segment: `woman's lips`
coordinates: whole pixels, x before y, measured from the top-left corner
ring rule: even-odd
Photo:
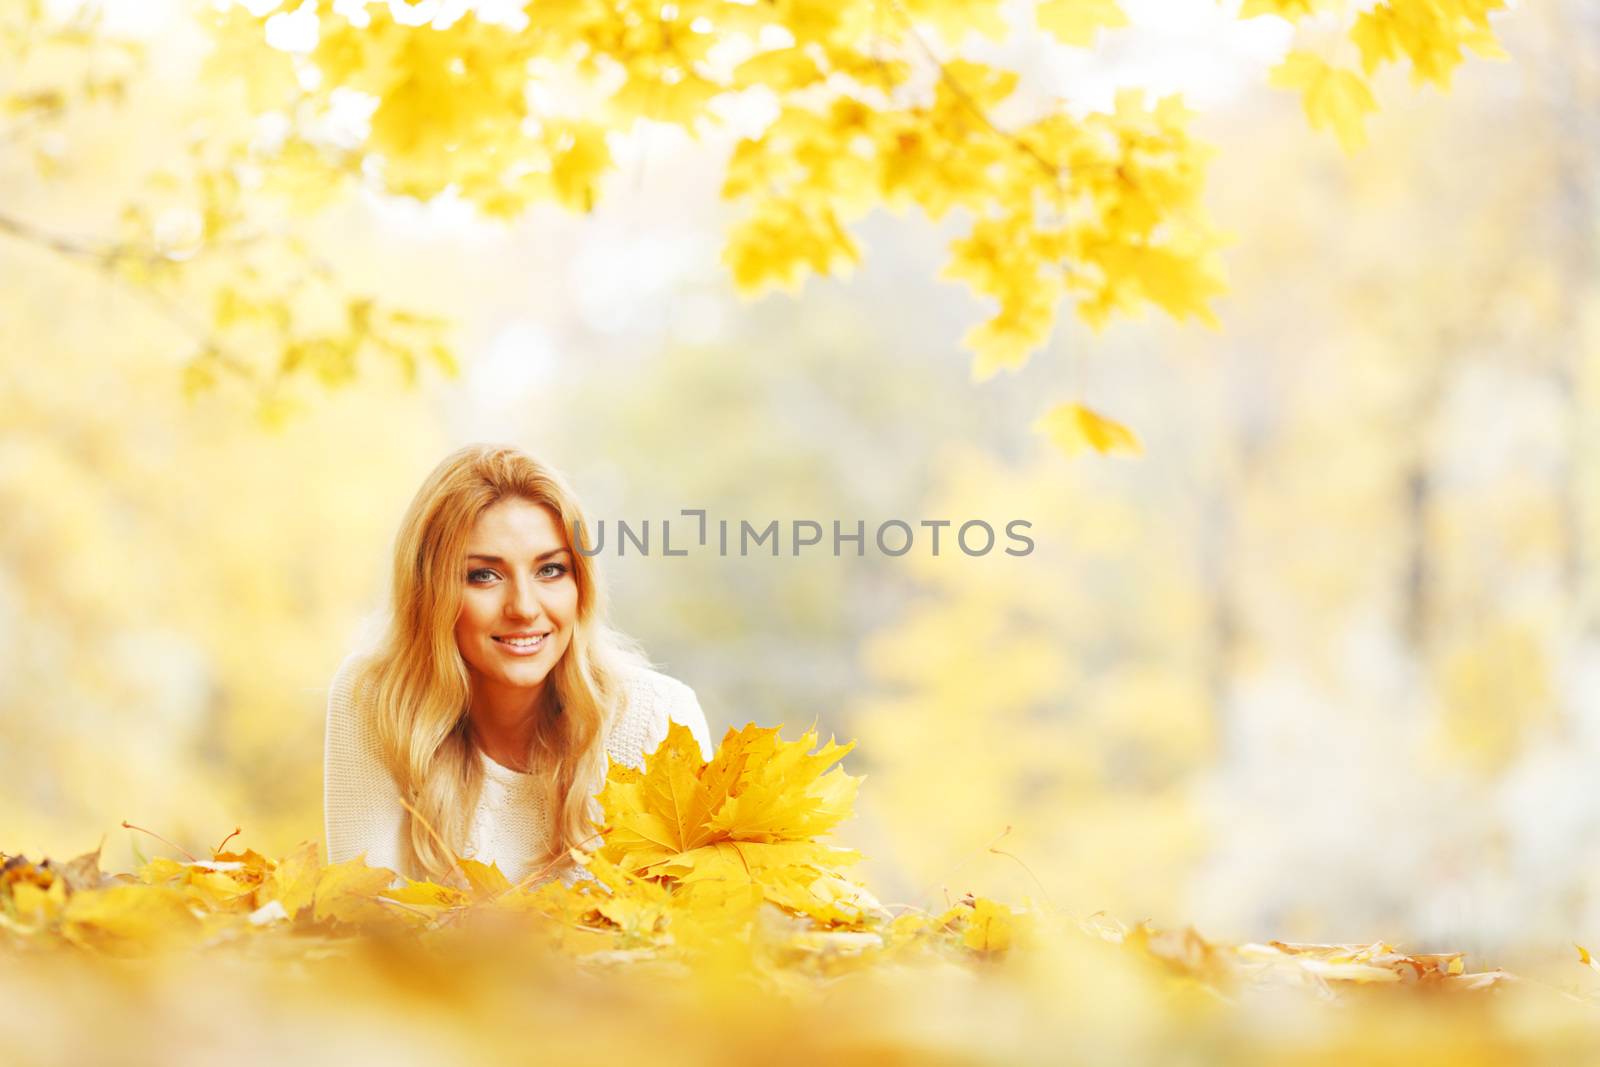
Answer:
[[[541,651],[548,639],[549,635],[545,634],[530,642],[522,638],[513,639],[500,637],[492,638],[507,654],[515,656],[532,656]]]

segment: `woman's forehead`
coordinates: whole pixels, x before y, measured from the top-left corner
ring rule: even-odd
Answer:
[[[493,504],[480,513],[468,535],[467,548],[468,554],[519,555],[536,556],[547,551],[567,547],[566,535],[553,508],[520,498],[505,498]]]

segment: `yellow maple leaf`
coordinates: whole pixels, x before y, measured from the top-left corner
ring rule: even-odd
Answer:
[[[12,908],[17,917],[27,924],[37,927],[50,925],[56,921],[67,902],[67,889],[64,881],[56,879],[44,886],[33,881],[21,881],[11,885],[11,900]]]
[[[1055,308],[1059,287],[1057,283],[1046,283],[1042,277],[1024,277],[1020,283],[1007,279],[1007,288],[1001,297],[1001,308],[994,317],[970,329],[963,338],[963,343],[975,352],[970,374],[974,382],[986,381],[1003,369],[1019,369],[1032,353],[1047,341],[1055,321]]]
[[[549,179],[552,192],[556,200],[568,209],[588,212],[594,208],[600,179],[613,164],[604,129],[596,123],[572,121],[563,123],[546,122],[546,137],[551,159]]]
[[[364,856],[356,859],[322,868],[313,895],[313,917],[317,922],[332,921],[355,924],[371,921],[384,922],[394,914],[378,901],[377,897],[386,891],[396,875],[390,870],[366,866]]]
[[[1415,87],[1430,81],[1442,90],[1448,90],[1454,69],[1464,60],[1463,48],[1467,48],[1487,58],[1506,59],[1507,55],[1495,37],[1488,19],[1489,12],[1505,7],[1503,0],[1388,0],[1358,14],[1348,34],[1361,51],[1363,71],[1370,76],[1380,65],[1407,57],[1411,63],[1411,81]]]
[[[961,942],[967,947],[979,953],[994,954],[1005,952],[1011,946],[1013,939],[1013,914],[1010,908],[986,898],[977,898],[974,903],[972,913],[967,919]]]
[[[467,893],[454,887],[425,881],[409,881],[406,885],[398,889],[387,889],[381,894],[383,898],[418,908],[440,910],[445,910],[466,905],[469,900]]]
[[[773,903],[835,922],[859,919],[875,901],[837,873],[839,867],[859,860],[859,854],[813,840],[850,815],[859,781],[833,766],[854,746],[830,741],[813,752],[819,738],[813,729],[794,742],[783,742],[777,730],[750,726],[728,732],[710,762],[703,759],[690,731],[674,722],[660,748],[647,757],[643,772],[615,766],[599,798],[607,818],[606,841],[597,858],[623,871],[684,888],[717,884],[716,895],[743,894],[743,887],[758,886]]]
[[[870,918],[886,919],[889,914],[876,897],[863,884],[835,874],[823,873],[813,875],[817,867],[805,868],[789,868],[783,872],[784,877],[774,879],[763,887],[767,899],[829,925],[858,925]]]
[[[1053,35],[1063,43],[1076,46],[1092,46],[1099,29],[1126,26],[1130,22],[1116,0],[1041,0],[1036,9],[1036,20],[1039,27]]]
[[[1245,0],[1241,6],[1238,17],[1244,19],[1265,15],[1274,15],[1290,21],[1295,21],[1313,14],[1320,9],[1328,6],[1326,0]]]
[[[485,864],[476,860],[458,857],[457,863],[467,883],[471,895],[478,899],[486,899],[495,897],[509,889],[512,884],[495,863]]]
[[[277,900],[287,916],[292,919],[303,909],[311,905],[320,873],[319,848],[315,842],[306,842],[274,865],[271,875],[259,891],[256,902],[258,906]]]
[[[813,56],[799,45],[759,53],[739,64],[732,72],[732,85],[741,89],[764,85],[780,90],[791,90],[801,88],[823,80],[826,75]]]
[[[136,955],[162,948],[173,948],[192,942],[202,934],[202,927],[185,893],[178,889],[161,886],[126,884],[72,895],[63,911],[61,933],[66,939],[82,947],[114,955]]]
[[[674,722],[661,746],[647,760],[643,774],[622,766],[614,766],[599,799],[608,816],[607,858],[635,871],[704,844],[711,838],[705,824],[710,814],[709,786],[701,781],[706,767],[690,731]]]
[[[252,911],[257,905],[257,891],[269,878],[272,862],[251,850],[245,853],[218,853],[210,859],[177,860],[160,856],[141,868],[139,878],[145,884],[175,889],[188,898],[191,904],[207,912]]]
[[[1034,429],[1047,435],[1054,444],[1070,457],[1092,450],[1102,454],[1119,453],[1142,454],[1142,447],[1137,437],[1125,426],[1078,403],[1064,403],[1056,406],[1034,423]]]
[[[1301,91],[1306,116],[1314,129],[1332,128],[1346,153],[1352,153],[1365,144],[1364,116],[1378,108],[1376,102],[1364,79],[1355,71],[1333,67],[1314,53],[1296,49],[1269,73],[1269,83],[1275,87]]]
[[[860,778],[846,775],[841,768],[825,773],[854,747],[854,741],[841,746],[831,740],[815,753],[809,751],[819,738],[813,729],[794,742],[782,742],[778,729],[759,728],[751,724],[736,733],[730,730],[712,764],[737,761],[737,776],[725,775],[727,799],[716,806],[710,824],[733,840],[776,842],[806,839],[828,832],[850,814]]]
[[[821,275],[842,274],[862,258],[859,243],[844,227],[838,214],[830,204],[806,200],[766,198],[758,202],[750,216],[733,225],[721,258],[730,268],[739,291],[750,296],[774,286],[797,292],[809,272]]]
[[[1386,5],[1379,5],[1357,15],[1347,35],[1359,48],[1364,73],[1370,77],[1380,65],[1397,58],[1400,50],[1400,42],[1394,10]]]

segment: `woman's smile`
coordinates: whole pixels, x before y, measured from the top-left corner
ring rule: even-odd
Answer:
[[[548,633],[530,634],[497,635],[492,639],[500,644],[507,654],[515,656],[529,656],[537,654],[545,645]]]

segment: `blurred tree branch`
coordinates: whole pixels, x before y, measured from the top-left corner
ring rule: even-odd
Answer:
[[[395,364],[413,382],[423,361],[454,374],[457,361],[442,339],[447,323],[346,289],[338,271],[297,233],[303,225],[287,215],[261,172],[272,164],[251,150],[251,127],[221,111],[205,125],[185,156],[149,172],[122,196],[119,238],[72,237],[28,218],[13,206],[0,212],[0,233],[94,269],[145,304],[189,339],[194,348],[182,372],[184,389],[192,396],[228,379],[243,387],[262,417],[270,421],[286,414],[291,390],[304,378],[332,387],[356,381],[358,366],[375,357]],[[0,146],[22,159],[31,150],[43,200],[61,185],[62,158],[80,122],[126,106],[131,85],[149,74],[141,45],[102,30],[97,4],[84,4],[60,14],[31,2],[0,23],[0,53],[14,62],[0,78],[0,109],[22,117],[0,131]],[[192,121],[193,115],[166,115],[168,124]]]

